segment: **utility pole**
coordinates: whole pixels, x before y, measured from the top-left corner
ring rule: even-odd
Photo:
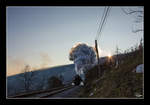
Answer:
[[[98,74],[99,78],[101,74],[100,68],[100,64],[99,66],[100,63],[99,58],[99,54],[97,44],[97,40],[95,40],[95,47],[97,55],[98,67]]]
[[[99,61],[99,54],[97,44],[97,40],[95,40],[95,47],[97,55],[98,64],[98,66],[100,62]]]
[[[105,7],[102,17],[100,24],[98,29],[96,38],[95,39],[95,47],[97,55],[98,67],[98,76],[100,77],[102,75],[102,71],[100,69],[100,64],[99,55],[98,48],[97,44],[98,46],[97,42],[98,38],[101,34],[103,28],[106,22],[108,15],[110,11],[110,6],[106,7]]]
[[[118,68],[119,61],[118,58],[118,54],[119,52],[118,53],[118,49],[119,51],[118,46],[116,46],[116,68]]]

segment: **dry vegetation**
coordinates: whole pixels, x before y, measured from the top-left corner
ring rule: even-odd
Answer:
[[[86,97],[105,98],[136,98],[136,94],[140,94],[143,95],[143,73],[136,73],[132,71],[136,68],[136,66],[143,63],[143,53],[142,49],[139,50],[135,50],[131,52],[126,54],[124,58],[121,60],[123,61],[119,66],[118,68],[115,68],[115,66],[111,66],[107,63],[101,66],[101,70],[103,70],[103,72],[101,78],[99,78],[97,74],[98,70],[97,67],[95,67],[87,72],[86,75],[87,79],[86,80],[86,84],[84,88],[82,88],[79,94],[80,97]],[[92,93],[93,93],[93,95],[89,95]]]

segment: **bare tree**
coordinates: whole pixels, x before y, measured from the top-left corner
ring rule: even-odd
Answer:
[[[30,71],[30,69],[31,69],[29,65],[26,65],[23,70],[22,73],[21,77],[22,77],[25,91],[29,91],[33,83],[32,84],[32,79],[35,75],[33,71]]]
[[[142,27],[140,28],[132,29],[132,32],[136,33],[142,31],[144,31],[143,25],[144,21],[144,7],[142,6],[140,6],[136,8],[135,7],[133,8],[127,7],[129,8],[121,8],[123,12],[127,15],[130,15],[135,17],[135,23],[139,23]]]

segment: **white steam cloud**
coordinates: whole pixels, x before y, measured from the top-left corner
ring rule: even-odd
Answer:
[[[50,56],[46,53],[40,53],[40,55],[42,63],[40,66],[42,66],[39,68],[44,68],[50,66],[51,60]]]
[[[96,53],[95,48],[92,47],[87,45],[88,44],[81,43],[79,43],[77,44],[71,48],[71,50],[69,54],[69,59],[73,61],[74,61],[75,66],[75,70],[78,75],[81,76],[82,80],[86,79],[85,78],[85,77],[84,75],[87,70],[91,68],[97,64]]]

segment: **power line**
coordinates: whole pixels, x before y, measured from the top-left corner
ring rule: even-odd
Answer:
[[[104,10],[104,12],[103,12],[101,20],[98,28],[97,33],[95,40],[97,39],[100,28],[102,24],[102,22],[104,19],[104,17],[106,13],[107,7],[105,7]]]
[[[99,26],[95,40],[98,40],[99,36],[101,35],[102,31],[103,28],[106,23],[108,15],[110,11],[110,6],[106,7],[105,7],[102,17],[101,21],[99,25]]]
[[[97,31],[97,35],[96,40],[97,40],[101,30],[104,23],[104,22],[108,8],[107,10],[108,7],[105,7],[101,20],[100,25],[99,23],[99,27]]]

